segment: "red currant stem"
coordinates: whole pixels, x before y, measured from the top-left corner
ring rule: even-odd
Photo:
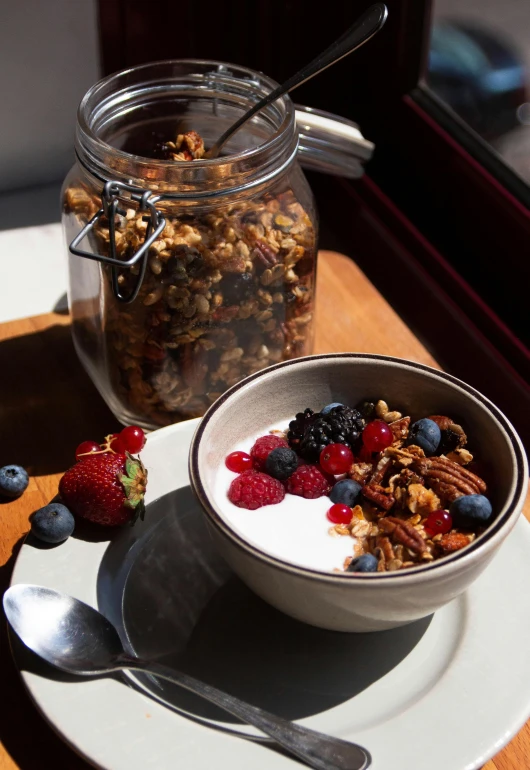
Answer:
[[[99,451],[95,451],[83,453],[80,453],[76,456],[81,457],[91,455],[95,455],[94,456],[106,453],[110,453],[117,454],[111,445],[113,440],[115,440],[111,433],[105,437],[105,441],[99,445],[102,449]]]
[[[113,434],[110,434],[105,437],[105,442],[100,445],[102,447],[102,451],[105,452],[110,452],[116,454],[115,450],[113,450],[111,445],[112,443],[117,437],[113,436]]]

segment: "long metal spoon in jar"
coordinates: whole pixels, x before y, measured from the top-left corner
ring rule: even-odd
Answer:
[[[203,158],[210,159],[218,157],[220,151],[233,134],[259,111],[285,94],[290,92],[327,68],[359,48],[378,32],[384,26],[388,13],[386,5],[382,3],[376,3],[369,8],[351,27],[323,52],[272,92],[260,100],[230,127],[205,154]]]
[[[260,709],[209,685],[154,661],[146,661],[127,654],[113,625],[99,612],[73,597],[36,585],[18,584],[7,590],[3,597],[4,610],[11,626],[26,646],[50,664],[67,673],[82,676],[104,675],[124,669],[138,670],[168,680],[201,696],[247,723],[255,726],[308,765],[319,770],[364,770],[372,764],[370,754],[361,746],[308,729]]]

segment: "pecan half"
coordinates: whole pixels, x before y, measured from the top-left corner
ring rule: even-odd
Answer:
[[[394,505],[395,501],[394,496],[386,491],[385,488],[377,484],[371,484],[372,483],[363,487],[361,491],[364,497],[373,502],[385,510],[389,510]]]
[[[445,457],[434,457],[430,458],[424,458],[417,460],[413,463],[413,467],[424,477],[437,492],[436,484],[441,483],[449,485],[462,495],[477,494],[484,494],[487,489],[485,482],[479,477],[460,465]]]
[[[269,268],[273,266],[278,262],[278,258],[274,252],[267,244],[262,241],[258,239],[256,241],[253,253],[256,258],[266,267]]]
[[[429,480],[430,487],[439,497],[444,507],[447,507],[459,497],[461,497],[464,493],[462,492],[453,485],[445,482],[434,479]]]
[[[368,483],[371,485],[381,485],[382,482],[387,472],[390,468],[393,462],[392,458],[384,456],[378,461],[375,467],[374,471],[370,478]]]
[[[462,533],[448,533],[443,535],[438,544],[442,549],[444,553],[451,553],[459,550],[470,544],[470,541],[468,537]]]
[[[426,549],[425,542],[419,533],[411,524],[396,517],[385,517],[379,521],[379,528],[391,535],[392,539],[402,544],[416,553],[422,554]]]

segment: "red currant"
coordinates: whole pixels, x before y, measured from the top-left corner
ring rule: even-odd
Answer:
[[[438,534],[446,534],[452,529],[452,517],[446,510],[436,510],[431,512],[424,523],[424,527],[425,531],[430,538]]]
[[[352,509],[348,506],[344,504],[338,503],[331,506],[326,515],[329,520],[335,524],[350,524],[352,517]]]
[[[339,475],[347,472],[350,468],[354,461],[354,457],[350,448],[344,444],[334,443],[327,446],[320,452],[320,466],[325,472],[334,475]]]
[[[110,438],[110,447],[114,452],[119,454],[123,454],[127,451],[126,447],[125,442],[121,440],[120,434],[114,433]]]
[[[367,447],[363,445],[360,450],[358,454],[358,458],[359,462],[364,463],[372,463],[372,453]]]
[[[83,459],[83,457],[94,452],[102,451],[100,445],[93,441],[83,441],[77,448],[75,453],[76,461]]]
[[[113,441],[112,448],[116,451],[126,451],[132,454],[137,454],[143,449],[146,439],[144,431],[139,426],[126,426],[118,435],[117,442],[120,449],[116,449],[116,443]]]
[[[392,431],[388,425],[381,420],[374,420],[366,425],[362,434],[363,445],[371,452],[378,452],[383,450],[390,446],[394,440]]]
[[[235,451],[228,455],[225,460],[225,464],[228,469],[236,473],[240,473],[253,468],[253,462],[251,456],[242,451]]]

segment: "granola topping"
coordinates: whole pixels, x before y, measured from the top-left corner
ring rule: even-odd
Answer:
[[[346,476],[328,476],[329,486],[322,479],[322,464],[330,452],[324,435],[315,430],[326,416],[351,407],[333,403],[319,412],[307,409],[298,413],[287,429],[285,425],[272,427],[271,434],[285,437],[291,448],[281,450],[299,457],[300,466],[294,470],[293,477],[304,469],[305,486],[300,484],[296,493],[307,500],[294,499],[290,492],[297,487],[286,482],[288,494],[279,505],[284,506],[283,521],[288,521],[287,507],[306,512],[308,523],[303,536],[309,540],[311,511],[318,505],[320,526],[324,526],[341,558],[326,568],[355,573],[358,557],[370,554],[365,561],[359,562],[359,571],[396,572],[438,560],[467,547],[487,526],[492,510],[486,495],[487,487],[485,480],[464,466],[472,454],[462,445],[448,457],[441,453],[427,455],[422,448],[410,442],[416,439],[418,431],[409,434],[412,418],[403,414],[388,424],[395,426],[393,444],[378,452],[367,452],[367,444],[362,444],[366,426],[373,420],[384,420],[385,416],[396,412],[380,399],[369,412],[363,403],[355,406],[356,413],[368,415],[357,426],[362,435],[350,444],[354,453],[354,461]],[[300,449],[309,435],[315,443],[316,454],[307,460]],[[457,425],[448,417],[436,416],[442,427]],[[313,483],[308,466],[312,466],[317,476]],[[344,558],[343,553],[349,541],[350,553]],[[264,522],[270,521],[271,513],[264,512]],[[289,552],[289,543],[285,542],[283,557]]]

